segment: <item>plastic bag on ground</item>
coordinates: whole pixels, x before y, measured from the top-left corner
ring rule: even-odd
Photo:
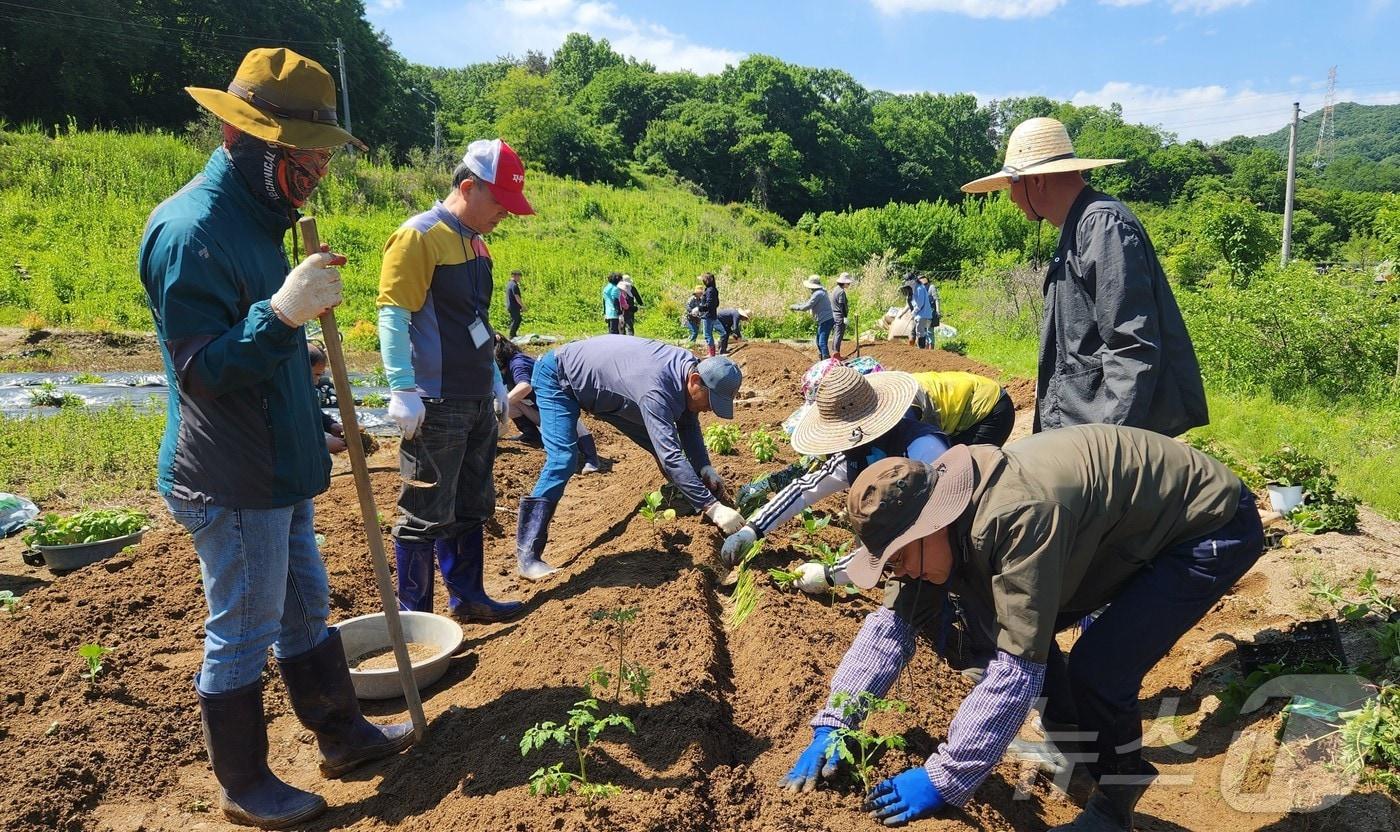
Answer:
[[[0,492],[0,538],[10,536],[26,526],[39,515],[39,509],[34,503],[23,497],[12,494]]]

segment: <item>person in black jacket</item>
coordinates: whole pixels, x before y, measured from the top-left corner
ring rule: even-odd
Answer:
[[[618,285],[619,293],[626,296],[622,310],[621,334],[635,335],[635,327],[634,323],[636,314],[639,308],[644,305],[640,294],[628,274],[623,274]]]
[[[704,332],[708,350],[708,355],[712,357],[717,354],[714,338],[715,329],[721,326],[718,321],[719,295],[716,284],[716,279],[714,273],[706,272],[699,277],[704,288],[701,300],[701,309]]]
[[[702,317],[703,296],[705,288],[703,285],[697,285],[686,305],[685,312],[681,319],[682,325],[686,327],[690,334],[690,343],[693,347],[699,336]]]

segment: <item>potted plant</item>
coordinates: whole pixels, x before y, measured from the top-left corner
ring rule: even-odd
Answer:
[[[43,563],[51,570],[59,571],[75,569],[104,559],[139,541],[147,529],[148,518],[144,513],[127,509],[94,509],[80,512],[69,517],[49,513],[33,521],[23,541],[41,554]]]
[[[1320,461],[1289,446],[1283,446],[1276,453],[1264,456],[1259,465],[1260,474],[1265,478],[1271,506],[1277,511],[1286,515],[1303,503],[1303,495],[1310,482],[1317,480],[1322,475],[1322,466]]]

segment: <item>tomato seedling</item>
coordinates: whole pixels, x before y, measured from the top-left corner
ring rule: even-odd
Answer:
[[[526,731],[520,743],[522,756],[527,756],[552,741],[575,750],[578,766],[578,773],[563,770],[566,763],[561,762],[552,766],[539,768],[530,775],[529,791],[531,795],[566,794],[574,783],[578,783],[578,792],[590,801],[596,798],[605,798],[621,791],[620,787],[607,783],[591,783],[588,779],[586,766],[589,748],[605,730],[611,727],[622,727],[635,734],[635,727],[630,719],[620,714],[598,717],[599,702],[592,697],[575,703],[568,713],[568,721],[562,724],[550,721],[539,723]]]
[[[597,610],[589,616],[593,622],[603,621],[610,622],[615,626],[617,637],[617,673],[613,674],[601,667],[595,668],[589,676],[589,684],[605,689],[615,684],[614,701],[620,703],[620,694],[623,684],[644,705],[649,688],[652,672],[641,665],[627,660],[625,654],[625,643],[627,627],[636,620],[639,607],[622,607],[612,610]]]
[[[883,736],[872,733],[867,726],[870,715],[881,712],[906,712],[907,704],[899,700],[882,699],[867,691],[855,695],[842,691],[832,697],[832,707],[839,709],[847,722],[855,721],[857,728],[841,727],[830,735],[827,753],[828,757],[834,755],[851,765],[853,772],[861,782],[864,792],[869,792],[874,772],[874,758],[884,749],[903,749],[906,743],[902,734]]]

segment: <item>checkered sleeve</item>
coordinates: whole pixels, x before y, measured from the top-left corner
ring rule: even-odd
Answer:
[[[1025,720],[1036,697],[1040,694],[1045,674],[1045,666],[999,650],[996,658],[990,663],[982,680],[963,701],[950,725],[948,738],[926,762],[924,767],[939,792],[950,805],[962,806],[990,772],[1000,761]]]
[[[858,714],[849,721],[830,703],[837,693],[845,692],[853,696],[865,690],[881,698],[889,691],[902,668],[913,655],[915,645],[913,628],[891,610],[883,607],[868,615],[852,644],[845,654],[833,677],[828,702],[810,723],[813,727],[857,727],[859,720]]]

